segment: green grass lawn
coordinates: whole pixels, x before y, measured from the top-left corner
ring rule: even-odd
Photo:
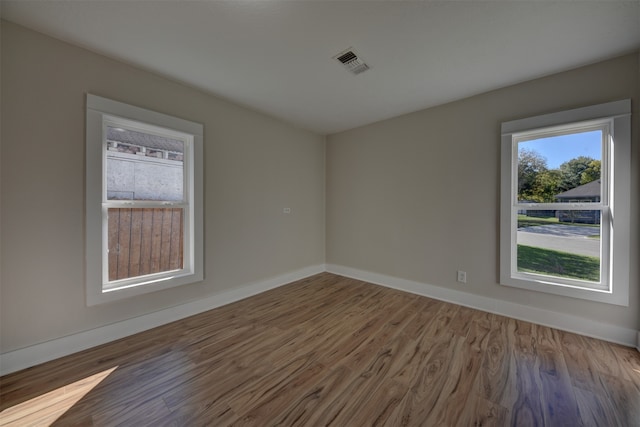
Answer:
[[[518,245],[518,271],[536,273],[560,277],[564,277],[597,282],[599,281],[600,259],[595,257],[579,255],[547,249],[522,245]]]

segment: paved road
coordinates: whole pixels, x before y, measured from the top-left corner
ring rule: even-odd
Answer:
[[[586,236],[599,232],[597,228],[574,226],[561,226],[551,225],[547,226],[542,226],[522,228],[517,231],[517,240],[518,244],[562,251],[582,255],[600,257],[600,238],[587,238]]]

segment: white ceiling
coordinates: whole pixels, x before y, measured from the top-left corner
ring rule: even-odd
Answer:
[[[560,1],[520,0],[500,1],[277,1],[218,1],[158,0],[152,1],[72,0],[24,1],[4,0],[1,9],[2,18],[66,41],[158,73],[321,134],[329,134],[627,53],[640,48],[640,0]],[[372,69],[355,77],[331,57],[351,46]]]

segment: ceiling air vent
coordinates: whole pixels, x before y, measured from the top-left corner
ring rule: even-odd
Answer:
[[[344,51],[333,57],[335,59],[342,63],[345,68],[349,71],[355,75],[362,73],[370,68],[351,48]]]

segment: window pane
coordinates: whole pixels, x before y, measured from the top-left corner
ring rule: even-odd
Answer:
[[[110,281],[181,269],[183,268],[183,208],[109,208],[108,213],[108,276]]]
[[[542,203],[563,202],[584,203],[600,201],[601,191],[602,130],[596,130],[565,135],[541,138],[518,142],[517,146],[518,164],[518,201]]]
[[[528,272],[557,277],[569,278],[595,282],[600,282],[600,218],[601,212],[597,210],[573,211],[539,211],[533,210],[522,212],[518,215],[517,248],[517,264],[519,272]]]
[[[183,197],[184,167],[183,169],[184,142],[179,140],[131,130],[107,126],[107,159],[106,164],[107,200],[183,201]]]

